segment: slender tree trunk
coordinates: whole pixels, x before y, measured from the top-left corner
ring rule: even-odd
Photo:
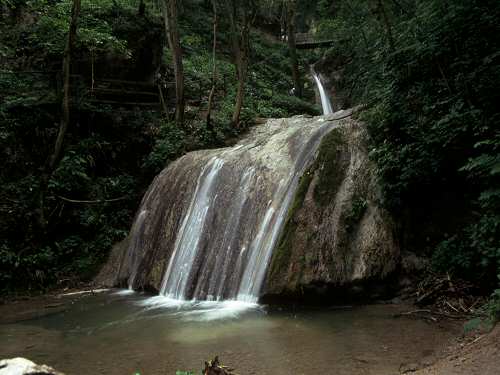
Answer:
[[[291,71],[295,89],[295,93],[297,97],[302,97],[302,86],[299,69],[295,37],[295,26],[296,4],[296,0],[288,0],[286,5],[287,9],[287,35],[291,64]]]
[[[237,18],[238,12],[235,0],[228,0],[228,10],[232,45],[234,56],[238,82],[235,107],[233,113],[232,122],[235,126],[239,126],[241,112],[243,105],[246,79],[248,67],[248,51],[249,47],[250,11],[247,5],[247,0],[243,3],[241,28],[238,27],[238,22]]]
[[[64,140],[70,121],[70,79],[71,57],[77,33],[78,20],[81,7],[81,0],[73,0],[70,24],[65,48],[63,58],[62,74],[63,82],[63,95],[61,109],[61,119],[58,133],[55,144],[53,153],[49,157],[42,173],[40,184],[40,215],[39,220],[42,227],[45,228],[46,224],[45,211],[45,195],[47,190],[48,182],[61,156]]]
[[[212,58],[213,62],[212,77],[212,87],[209,96],[208,101],[207,116],[206,120],[207,124],[207,128],[213,129],[213,125],[211,123],[211,114],[213,103],[216,87],[216,72],[217,74],[216,60],[217,32],[217,5],[216,0],[212,0],[213,12],[213,37]]]
[[[159,97],[161,106],[167,120],[167,121],[171,120],[169,118],[169,114],[167,104],[166,104],[164,95],[161,82],[158,82],[157,86],[158,88]]]
[[[233,113],[232,122],[237,126],[239,125],[241,112],[242,110],[245,92],[246,79],[248,67],[248,64],[246,47],[243,43],[246,43],[247,37],[243,36],[249,31],[242,31],[242,39],[241,39],[243,45],[239,48],[241,48],[238,54],[239,56],[237,60],[237,75],[238,81],[236,99],[235,108]]]
[[[184,76],[182,56],[182,50],[180,44],[180,40],[177,21],[178,17],[177,8],[178,10],[178,0],[162,0],[162,8],[164,19],[166,35],[168,40],[168,43],[172,53],[176,91],[176,103],[175,120],[178,125],[182,126],[184,122],[184,109],[185,105],[184,92]]]
[[[140,0],[139,4],[138,13],[139,16],[144,16],[145,14],[145,7],[146,9],[145,5],[144,0]]]
[[[377,8],[380,15],[383,21],[386,31],[389,42],[389,44],[391,51],[395,51],[395,42],[393,37],[392,28],[386,11],[382,0],[378,0],[377,3]]]

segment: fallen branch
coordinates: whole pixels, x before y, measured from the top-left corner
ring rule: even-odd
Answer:
[[[394,314],[393,317],[398,317],[410,315],[421,313],[431,313],[431,310],[425,309],[418,309],[420,310],[416,310],[400,313]]]
[[[424,315],[421,316],[425,318],[430,318],[435,321],[435,318],[431,315],[436,315],[438,316],[445,317],[451,319],[465,319],[469,316],[465,315],[457,315],[434,311],[427,309],[420,309],[416,310],[405,312],[394,314],[393,317],[396,318],[403,316],[408,316],[422,314],[428,314],[432,316],[429,317]]]
[[[216,356],[213,361],[205,362],[205,367],[203,371],[203,375],[237,375],[231,371],[235,371],[233,369],[229,368],[226,366],[221,365],[219,361],[218,356]]]
[[[72,203],[91,204],[106,203],[111,202],[115,202],[124,200],[128,198],[128,196],[125,196],[117,198],[111,199],[91,200],[77,200],[68,198],[61,196],[58,195],[57,197],[62,200],[68,202]]]

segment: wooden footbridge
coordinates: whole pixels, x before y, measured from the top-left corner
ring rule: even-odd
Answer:
[[[305,49],[324,48],[332,46],[335,42],[333,40],[323,39],[318,39],[318,37],[313,34],[309,33],[296,33],[295,36],[295,43],[297,49]]]

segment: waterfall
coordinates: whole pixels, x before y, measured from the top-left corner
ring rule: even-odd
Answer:
[[[320,77],[315,71],[312,66],[311,68],[311,72],[318,88],[318,89],[320,95],[321,103],[324,115],[328,115],[333,113],[333,110],[331,102],[328,94],[325,89],[323,85]]]
[[[197,253],[199,242],[202,237],[208,212],[216,199],[214,188],[217,175],[225,162],[215,156],[207,164],[198,178],[196,190],[187,213],[177,237],[173,253],[170,260],[167,270],[162,282],[160,293],[167,296],[177,299],[181,299],[186,293],[186,287],[193,263]]]
[[[156,177],[142,201],[140,210],[132,227],[128,248],[120,266],[121,278],[127,278],[130,286],[136,288],[146,285],[155,285],[161,295],[176,299],[218,300],[229,299],[256,303],[263,286],[273,250],[277,243],[301,178],[314,159],[322,137],[336,125],[334,121],[325,121],[322,117],[308,118],[298,116],[290,119],[269,121],[264,125],[257,126],[237,145],[229,148],[192,152],[177,160]]]

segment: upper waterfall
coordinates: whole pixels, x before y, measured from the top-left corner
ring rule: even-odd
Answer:
[[[320,96],[323,113],[325,115],[333,114],[333,110],[331,102],[329,96],[324,87],[320,77],[316,72],[312,66],[311,68],[311,72],[312,74],[318,89]]]
[[[174,162],[157,176],[144,197],[130,233],[126,254],[122,258],[119,273],[122,280],[126,278],[131,288],[139,288],[145,285],[154,285],[162,295],[177,299],[191,299],[210,300],[233,299],[252,302],[256,301],[262,288],[272,253],[280,234],[301,177],[313,160],[323,136],[335,126],[335,121],[326,121],[323,117],[309,118],[298,116],[290,119],[270,120],[264,125],[256,126],[236,147],[192,152]]]

